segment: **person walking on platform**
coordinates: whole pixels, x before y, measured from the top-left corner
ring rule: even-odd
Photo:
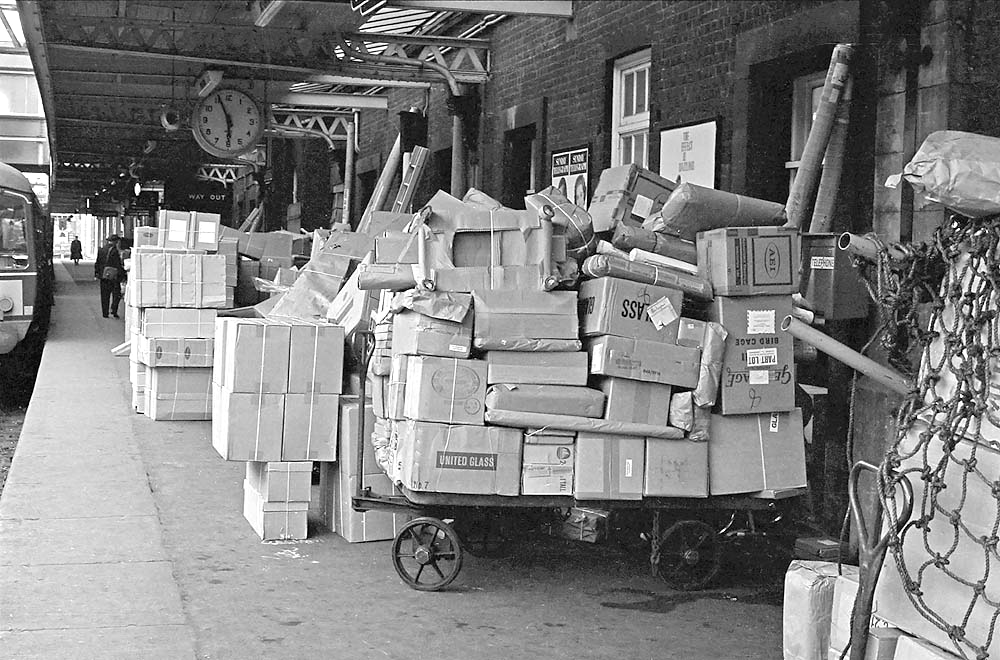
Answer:
[[[95,279],[100,280],[101,309],[103,318],[108,318],[109,313],[115,318],[119,318],[118,309],[122,295],[120,286],[124,276],[124,270],[120,252],[118,246],[118,235],[110,235],[106,240],[106,245],[99,249],[95,265]]]
[[[82,253],[82,245],[78,237],[75,235],[70,245],[70,258],[74,263],[74,265],[79,265],[79,261],[83,258]]]

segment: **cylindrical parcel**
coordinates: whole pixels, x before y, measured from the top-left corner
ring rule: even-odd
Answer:
[[[660,212],[663,222],[663,231],[687,240],[694,240],[698,232],[726,227],[779,226],[785,223],[784,205],[774,202],[703,187],[688,183],[682,183],[671,193]]]

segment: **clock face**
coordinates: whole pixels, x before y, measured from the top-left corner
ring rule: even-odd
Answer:
[[[217,89],[199,102],[192,119],[194,136],[202,148],[212,154],[224,157],[238,155],[250,150],[255,146],[263,131],[264,126],[259,106],[252,97],[242,91],[231,89]]]

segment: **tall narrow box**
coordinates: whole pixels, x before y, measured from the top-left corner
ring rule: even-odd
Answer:
[[[338,326],[322,323],[309,323],[297,322],[290,325],[289,336],[288,381],[287,392],[295,393],[338,394],[342,393],[344,346],[344,329]]]
[[[577,436],[574,483],[574,497],[579,500],[641,500],[643,495],[643,478],[645,455],[645,439],[640,437],[580,432]]]
[[[805,447],[801,409],[796,409],[790,412],[772,413],[756,415],[712,415],[710,424],[709,458],[711,494],[718,495],[783,490],[807,486],[805,463]]]
[[[282,461],[335,461],[337,457],[337,440],[339,408],[339,394],[297,394],[289,393],[284,396],[284,406],[281,455]]]

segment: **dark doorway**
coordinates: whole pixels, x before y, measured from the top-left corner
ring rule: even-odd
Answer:
[[[504,146],[502,172],[503,172],[501,201],[505,206],[516,209],[525,209],[524,198],[534,186],[534,167],[536,148],[536,133],[535,124],[506,131],[504,135]]]
[[[377,184],[379,172],[375,170],[368,171],[359,173],[357,177],[357,193],[356,198],[353,204],[355,211],[351,217],[353,225],[356,227],[369,202]]]

